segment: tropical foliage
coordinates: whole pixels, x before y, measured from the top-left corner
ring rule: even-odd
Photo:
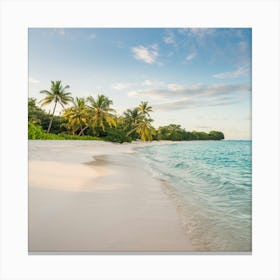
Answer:
[[[86,99],[89,103],[88,107],[89,111],[89,125],[93,128],[95,133],[99,136],[102,135],[102,132],[105,132],[107,126],[111,127],[115,127],[117,126],[116,122],[116,118],[114,114],[112,113],[116,112],[110,106],[114,103],[110,99],[103,95],[98,95],[96,99],[95,99],[91,96]]]
[[[63,88],[61,81],[51,81],[51,88],[48,92],[48,90],[41,90],[40,93],[46,95],[40,102],[42,106],[48,105],[49,104],[54,103],[53,111],[47,131],[47,133],[49,133],[51,128],[57,104],[60,104],[64,109],[64,105],[66,105],[71,101],[73,100],[71,96],[70,97],[71,93],[66,91],[69,87],[69,85],[64,86]]]
[[[222,132],[214,131],[210,131],[209,133],[203,132],[199,132],[195,131],[189,132],[187,131],[179,125],[175,124],[169,124],[171,125],[163,126],[159,127],[157,131],[157,139],[160,140],[182,141],[199,140],[220,140],[224,139],[224,136]]]
[[[125,118],[125,122],[126,120],[128,130],[127,135],[132,135],[130,134],[134,133],[134,137],[140,136],[141,140],[144,141],[152,141],[153,139],[153,135],[155,135],[156,131],[153,127],[151,123],[153,121],[150,117],[150,112],[152,112],[152,107],[148,105],[148,102],[141,102],[141,104],[137,107],[132,109],[128,109],[125,113],[124,111]]]
[[[86,98],[73,98],[68,90],[70,86],[63,87],[61,81],[52,81],[50,90],[43,90],[39,92],[46,95],[38,104],[34,98],[29,98],[28,103],[28,139],[49,139],[58,140],[62,139],[97,140],[103,140],[122,143],[134,140],[150,141],[155,140],[187,141],[190,140],[219,140],[224,139],[223,133],[218,131],[202,132],[193,131],[189,132],[177,124],[170,124],[166,126],[161,126],[157,130],[152,126],[153,119],[151,118],[152,108],[147,102],[142,102],[136,107],[125,110],[122,115],[118,116],[112,107],[113,101],[102,94],[96,97],[90,96]],[[48,113],[41,107],[49,104],[54,104],[52,113]],[[59,116],[55,115],[57,104],[61,106],[62,110]]]
[[[103,140],[103,139],[96,137],[88,135],[84,136],[71,135],[62,133],[55,134],[49,133],[45,133],[47,132],[43,130],[41,126],[36,125],[32,124],[34,123],[28,122],[28,139],[37,140],[35,139],[46,140]]]
[[[65,126],[68,130],[70,132],[73,134],[84,135],[85,130],[89,127],[89,111],[87,105],[86,107],[86,102],[84,98],[80,98],[76,97],[76,98],[73,102],[73,106],[64,110],[63,115],[66,121]]]

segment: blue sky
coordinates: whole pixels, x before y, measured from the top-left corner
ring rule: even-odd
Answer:
[[[206,131],[215,130],[223,131],[227,139],[251,139],[251,29],[230,28],[142,28],[133,29],[125,28],[30,28],[29,33],[29,97],[34,97],[39,101],[44,97],[38,92],[43,89],[50,89],[50,80],[62,80],[63,85],[69,85],[73,96],[84,97],[91,95],[95,97],[99,93],[104,94],[113,100],[113,106],[120,116],[125,109],[135,107],[142,101],[148,101],[154,109],[152,116],[155,127],[172,123],[180,124],[188,130]],[[62,108],[57,108],[58,115]],[[46,106],[47,112],[51,108]]]

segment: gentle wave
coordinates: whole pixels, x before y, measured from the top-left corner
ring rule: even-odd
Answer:
[[[198,251],[225,251],[230,252],[235,251],[239,252],[251,251],[251,184],[252,180],[251,147],[251,141],[197,141],[195,142],[182,142],[171,145],[163,145],[138,148],[147,166],[154,176],[168,183],[165,190],[175,202],[184,227],[190,237],[194,247]]]

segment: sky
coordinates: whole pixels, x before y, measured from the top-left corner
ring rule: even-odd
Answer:
[[[113,100],[113,107],[119,116],[128,108],[134,108],[142,101],[148,101],[154,110],[151,115],[155,128],[172,123],[179,124],[188,131],[198,130],[208,132],[212,130],[222,131],[227,139],[251,139],[251,51],[252,47],[251,36],[251,29],[247,28],[29,28],[29,96],[39,101],[44,97],[39,90],[50,89],[51,81],[61,80],[64,86],[69,85],[70,91],[74,97],[84,97],[91,96],[95,97],[99,94],[103,94]],[[60,113],[63,108],[57,108],[56,114]],[[49,111],[52,107],[46,105],[45,109]]]

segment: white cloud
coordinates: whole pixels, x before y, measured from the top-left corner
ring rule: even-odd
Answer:
[[[137,90],[129,91],[128,94],[129,97],[133,97],[136,96],[145,98],[156,99],[167,99],[168,97],[168,93],[166,90],[166,94],[164,90],[159,90],[155,89],[153,90]]]
[[[143,83],[143,85],[148,86],[152,86],[153,82],[150,80],[145,80]]]
[[[117,90],[122,90],[126,89],[132,85],[128,83],[116,83],[112,85],[112,89]]]
[[[121,82],[113,83],[111,86],[112,89],[117,90],[123,90],[131,88],[132,90],[133,86],[135,88],[160,88],[165,86],[165,84],[164,82],[160,80],[147,79],[142,82],[135,83]],[[129,95],[132,96],[135,91],[130,91]]]
[[[160,100],[170,100],[179,99],[178,103],[182,99],[192,100],[197,98],[201,99],[206,97],[209,98],[209,96],[212,100],[218,97],[221,102],[227,102],[231,98],[232,98],[231,94],[240,93],[248,93],[251,91],[251,87],[245,84],[215,84],[211,85],[195,84],[188,85],[174,84],[168,84],[163,88],[157,89],[137,90],[128,92],[128,96],[136,96]]]
[[[237,70],[233,71],[218,73],[213,75],[214,78],[223,79],[227,79],[227,78],[231,79],[236,78],[247,75],[249,71],[248,67],[239,67]]]
[[[209,107],[216,107],[230,105],[240,102],[238,99],[233,98],[225,101],[217,99],[209,98],[200,99],[198,100],[182,98],[183,99],[176,100],[176,101],[157,104],[153,104],[152,106],[154,110],[161,111],[174,111],[188,109],[196,108]]]
[[[169,90],[174,92],[184,90],[186,86],[178,84],[168,84],[167,87]]]
[[[158,53],[158,46],[155,44],[154,44],[150,47],[145,47],[141,45],[136,47],[134,47],[131,49],[134,54],[134,57],[138,60],[143,61],[146,63],[151,64],[155,62],[159,54]]]
[[[192,53],[191,53],[185,58],[189,61],[195,58],[196,57],[196,53],[194,52]]]
[[[29,78],[29,83],[33,84],[37,84],[41,82],[40,81],[34,78],[30,77]]]
[[[164,85],[166,84],[162,81],[158,80],[151,80],[147,79],[142,83],[144,86],[153,87],[159,87]]]
[[[128,94],[129,97],[138,96],[139,96],[139,91],[133,90],[131,91],[129,91]]]

